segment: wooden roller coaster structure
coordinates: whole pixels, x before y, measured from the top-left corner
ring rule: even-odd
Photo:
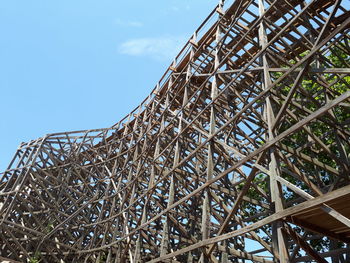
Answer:
[[[0,174],[0,260],[14,262],[218,262],[350,262],[350,0],[236,0],[220,2],[186,44],[148,97],[126,117],[110,128],[50,134],[36,140],[21,144],[7,170]]]

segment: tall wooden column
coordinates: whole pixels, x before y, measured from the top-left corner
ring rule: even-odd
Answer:
[[[277,180],[277,176],[279,176],[279,169],[277,166],[276,156],[274,152],[274,148],[270,148],[270,161],[269,165],[270,179],[270,185],[271,201],[273,205],[274,212],[278,212],[283,210],[282,198],[280,194],[280,188],[279,184]],[[276,252],[274,253],[279,255],[281,263],[285,263],[289,262],[288,255],[287,247],[283,236],[282,227],[283,227],[281,222],[277,222],[272,224],[272,238],[273,250]],[[272,106],[271,101],[269,96],[267,96],[265,102],[264,116],[266,121],[268,125],[268,130],[266,136],[267,141],[274,139],[273,126],[275,117]],[[259,37],[260,47],[263,49],[267,47],[268,41],[263,17],[265,12],[264,0],[259,0],[259,13],[261,20],[259,31]],[[269,65],[267,59],[266,52],[263,52],[261,58],[261,62],[263,69],[262,83],[262,87],[265,91],[272,83],[269,71]]]

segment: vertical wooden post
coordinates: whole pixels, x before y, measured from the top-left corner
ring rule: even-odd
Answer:
[[[271,200],[273,205],[276,212],[283,210],[283,205],[280,193],[280,187],[276,178],[279,174],[279,170],[277,166],[276,155],[275,157],[274,148],[270,148],[270,161],[269,165],[270,177],[270,186]],[[279,254],[280,260],[281,263],[285,263],[289,262],[289,257],[285,241],[282,230],[283,226],[281,222],[277,222],[272,224],[272,240],[273,248],[276,254]],[[265,109],[264,113],[268,126],[267,140],[272,140],[274,136],[273,132],[274,114],[270,98],[271,97],[267,96],[265,102]],[[264,4],[264,0],[259,0],[259,14],[262,19],[259,28],[259,38],[260,46],[262,49],[266,48],[268,41],[263,18],[265,11]],[[269,71],[269,66],[265,52],[261,57],[261,61],[263,69],[263,73],[262,82],[263,89],[265,89],[272,83]]]
[[[142,263],[142,231],[144,230],[141,230],[140,229],[138,238],[136,242],[135,249],[134,262],[137,263]],[[146,222],[147,214],[147,204],[145,204],[143,209],[141,223],[140,223],[141,225],[145,223]]]
[[[160,251],[161,251],[160,256],[164,255],[168,252],[169,238],[169,217],[167,216],[166,215],[165,220],[163,227],[163,234]],[[169,194],[167,208],[171,206],[173,204],[174,200],[175,187],[174,180],[174,176],[172,176],[169,190]]]
[[[204,197],[202,213],[202,227],[201,231],[203,240],[210,238],[211,213],[211,195],[210,190],[208,187],[204,193]],[[214,153],[214,145],[213,141],[208,141],[207,166],[206,181],[213,179],[214,165],[213,157]],[[219,45],[221,37],[221,28],[220,24],[217,25],[215,36],[215,40],[216,46],[214,56],[214,70],[216,70],[220,64],[219,49]],[[216,128],[215,107],[212,103],[210,110],[209,135],[210,136],[215,133]],[[218,93],[218,89],[217,85],[218,77],[215,73],[211,85],[211,100],[213,100],[217,97]],[[201,260],[202,263],[208,262],[207,256],[202,251]],[[221,0],[220,3],[224,3]],[[221,11],[219,7],[219,11]],[[218,6],[221,7],[221,5]]]
[[[161,243],[161,255],[165,255],[168,251],[169,237],[169,217],[165,215],[165,221],[163,225],[163,235]],[[168,198],[167,208],[168,208],[173,204],[175,196],[175,178],[173,173],[171,176],[171,180],[169,189]],[[175,151],[173,163],[173,167],[175,167],[178,165],[180,157],[181,146],[180,145],[179,139],[177,139],[175,147]],[[178,127],[178,134],[180,134],[182,130],[182,113],[180,113]]]

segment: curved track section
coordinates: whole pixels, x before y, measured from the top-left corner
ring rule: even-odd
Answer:
[[[225,3],[220,2],[190,39],[146,100],[112,128],[52,134],[21,145],[9,167],[0,177],[0,258],[18,262],[272,262],[326,262],[327,257],[334,262],[349,262],[350,214],[348,203],[350,199],[349,177],[350,173],[350,45],[349,34],[350,22],[349,1],[325,0],[238,0]]]

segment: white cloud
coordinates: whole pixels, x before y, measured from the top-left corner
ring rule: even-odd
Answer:
[[[166,5],[161,9],[158,11],[163,15],[167,15],[175,13],[188,12],[192,9],[192,1],[194,0],[189,0],[185,1],[169,1],[174,3],[170,3]]]
[[[181,11],[180,10],[180,8],[176,6],[171,6],[170,9],[175,12]]]
[[[185,37],[163,36],[164,37],[145,38],[141,38],[131,39],[123,43],[119,47],[119,53],[134,56],[147,56],[157,60],[169,60],[175,57],[185,43],[186,39]]]
[[[143,25],[143,23],[139,21],[129,20],[130,21],[125,21],[120,19],[116,19],[115,22],[115,23],[117,26],[126,27],[142,27]]]
[[[185,10],[187,11],[191,9],[191,6],[188,4],[184,4],[180,6],[174,5],[172,7],[171,5],[169,9],[174,12],[180,12]]]

